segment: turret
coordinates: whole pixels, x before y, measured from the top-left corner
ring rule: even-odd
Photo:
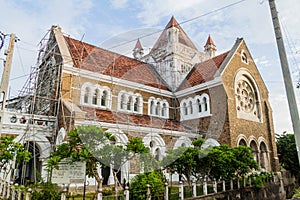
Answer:
[[[133,50],[133,55],[135,59],[141,59],[144,53],[140,40],[138,39],[135,46]]]
[[[204,50],[207,55],[211,58],[215,56],[215,54],[216,50],[217,50],[215,45],[210,35],[209,35],[206,43],[204,47]]]

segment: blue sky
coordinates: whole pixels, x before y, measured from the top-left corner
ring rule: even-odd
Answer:
[[[200,16],[196,19],[181,25],[185,31],[201,51],[210,33],[218,49],[217,53],[221,53],[230,49],[234,43],[237,37],[243,37],[246,42],[269,91],[269,97],[273,110],[275,133],[282,133],[283,131],[292,132],[291,124],[279,61],[269,7],[267,0],[247,0],[214,13],[213,11],[239,1],[237,0],[167,0],[163,1],[159,0],[146,1],[140,0],[87,0],[83,1],[77,0],[54,0],[50,1],[38,0],[14,0],[8,1],[0,0],[0,31],[6,33],[15,33],[20,39],[16,46],[13,61],[13,66],[11,74],[11,96],[15,96],[23,86],[26,78],[16,78],[30,73],[30,67],[36,63],[38,49],[37,45],[53,24],[62,27],[63,32],[69,34],[73,37],[92,44],[108,48],[116,45],[116,41],[129,41],[150,33],[162,30],[173,14],[179,23]],[[298,79],[300,56],[300,13],[300,0],[276,0],[277,7],[282,25],[283,32],[291,70],[295,84]],[[150,37],[140,39],[145,49],[150,48],[159,34],[155,34]],[[112,50],[129,55],[135,43],[129,43]],[[295,89],[296,96],[300,98],[300,89]],[[3,48],[0,54],[0,63],[3,56]],[[8,45],[8,37],[5,44]]]

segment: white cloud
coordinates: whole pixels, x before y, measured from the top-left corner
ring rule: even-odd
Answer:
[[[125,8],[127,6],[128,0],[110,0],[111,5],[115,8],[118,9]]]

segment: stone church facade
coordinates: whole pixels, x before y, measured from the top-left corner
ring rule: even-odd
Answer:
[[[137,137],[141,138],[146,146],[150,148],[151,152],[158,160],[162,159],[168,149],[172,149],[181,146],[190,146],[194,139],[201,137],[206,140],[204,146],[227,144],[232,147],[242,145],[251,147],[255,158],[259,165],[261,170],[272,171],[279,171],[274,132],[271,107],[268,99],[268,91],[245,42],[243,38],[238,38],[231,49],[217,55],[216,46],[210,35],[207,40],[203,51],[199,51],[188,36],[173,17],[172,17],[149,53],[145,55],[141,41],[138,40],[133,50],[133,59],[75,39],[63,34],[60,27],[52,26],[46,49],[39,67],[41,71],[50,73],[53,78],[51,83],[44,81],[45,77],[39,76],[37,80],[41,82],[35,93],[40,97],[48,97],[38,99],[35,106],[37,114],[50,116],[57,111],[58,123],[58,129],[57,144],[65,138],[65,133],[80,125],[96,125],[115,135],[116,143],[124,146],[130,138]],[[134,167],[128,163],[122,170],[122,179],[129,176]],[[57,99],[55,106],[51,99]]]

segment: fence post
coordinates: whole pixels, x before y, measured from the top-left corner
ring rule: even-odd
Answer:
[[[226,183],[224,179],[222,182],[223,190],[224,193],[226,190]]]
[[[29,187],[26,193],[26,197],[25,200],[31,200],[31,195],[32,189],[30,188]]]
[[[169,193],[168,184],[169,183],[165,182],[165,186],[164,199],[167,200],[169,199]]]
[[[192,181],[193,191],[192,196],[195,197],[197,196],[196,189],[196,181],[194,180]]]
[[[6,193],[6,188],[7,182],[5,181],[3,181],[3,184],[2,189],[3,187],[2,192],[2,196],[5,197]]]
[[[61,200],[66,200],[67,189],[64,185],[63,190],[61,194]]]
[[[239,178],[237,178],[237,188],[240,189],[240,185]]]
[[[3,181],[4,180],[0,179],[0,197],[2,195],[3,187]]]
[[[130,195],[129,192],[129,187],[127,186],[125,186],[124,193],[124,200],[129,200]]]
[[[7,193],[6,198],[9,199],[11,193],[9,192],[11,192],[11,188],[13,184],[8,182],[7,185]]]
[[[22,191],[21,188],[19,188],[17,193],[18,195],[17,196],[17,200],[21,200]]]
[[[101,188],[98,189],[97,200],[102,200],[103,197],[102,190]]]
[[[206,195],[207,195],[208,191],[207,193],[207,178],[205,175],[203,185],[203,194]]]
[[[231,179],[230,182],[230,189],[233,190],[233,179]]]
[[[12,183],[12,189],[11,187],[12,193],[12,198],[10,199],[14,200],[17,198],[15,198],[16,196],[16,192],[17,182],[14,186]]]
[[[182,200],[184,199],[184,192],[183,183],[181,180],[179,183],[179,199]]]
[[[150,186],[151,185],[147,184],[147,200],[151,200],[151,193]]]
[[[217,193],[217,182],[215,178],[213,182],[213,187],[214,193]]]

